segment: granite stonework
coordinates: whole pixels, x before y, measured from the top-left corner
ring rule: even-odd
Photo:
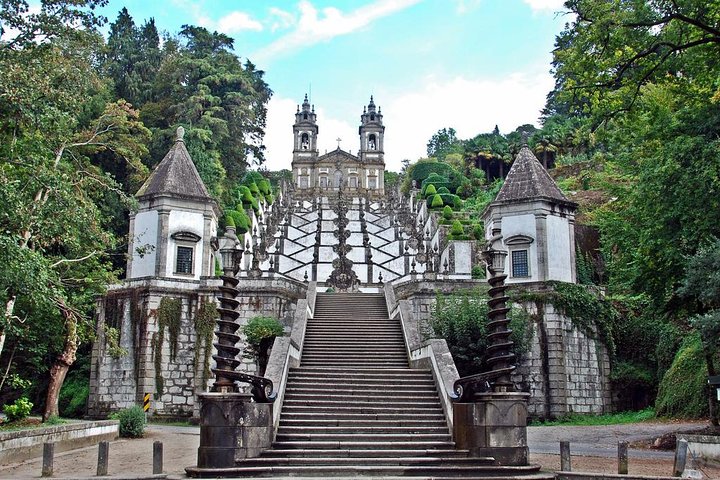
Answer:
[[[265,450],[270,448],[273,438],[273,403],[253,403],[251,395],[238,393],[206,393],[200,395],[201,412],[200,417],[200,441],[197,469],[217,469],[234,467],[237,460],[257,457]]]
[[[473,403],[454,403],[453,439],[458,449],[468,450],[470,457],[492,456],[500,465],[529,465],[529,450],[527,444],[527,401],[530,394],[521,392],[495,392],[477,395]]]
[[[204,352],[205,345],[198,345],[195,321],[199,305],[205,301],[215,302],[217,288],[221,282],[218,278],[205,278],[198,282],[163,279],[136,279],[110,288],[106,296],[98,300],[96,311],[97,322],[96,339],[93,347],[88,414],[90,418],[105,418],[112,412],[135,405],[142,405],[144,393],[152,394],[150,413],[157,416],[195,417],[199,415],[198,395],[208,390],[213,380],[205,377]],[[257,316],[270,316],[279,319],[290,330],[297,300],[305,297],[306,284],[285,278],[267,278],[253,279],[243,278],[238,285],[240,306],[239,322],[243,325],[250,319]],[[177,345],[171,357],[171,336],[165,331],[159,363],[161,370],[156,376],[157,359],[153,344],[159,340],[157,313],[162,298],[181,299],[182,305]],[[119,345],[128,353],[115,358],[109,353],[105,324],[119,330]],[[250,359],[244,358],[237,370],[255,374],[258,366]],[[157,384],[157,377],[162,377],[162,392]],[[203,349],[196,355],[197,348]]]
[[[606,346],[601,341],[578,328],[570,318],[557,312],[551,304],[542,305],[539,313],[537,304],[529,303],[522,306],[532,315],[532,337],[530,351],[525,355],[513,376],[513,381],[522,386],[523,390],[530,392],[529,414],[534,417],[545,418],[557,418],[571,413],[592,414],[608,413],[612,411],[612,398],[609,378],[610,362]]]
[[[597,337],[589,335],[575,326],[570,318],[557,312],[552,305],[544,305],[539,313],[536,303],[528,303],[520,306],[529,313],[532,320],[530,349],[521,359],[512,380],[523,390],[531,394],[528,406],[528,415],[538,418],[555,418],[571,413],[598,414],[607,413],[612,410],[611,388],[609,379],[610,361],[606,346]],[[448,294],[464,289],[488,288],[485,280],[441,280],[434,281],[415,279],[391,285],[396,301],[407,300],[410,312],[409,319],[423,340],[433,337],[430,321],[436,302],[437,294]],[[543,284],[539,283],[528,287],[534,289],[541,288]]]

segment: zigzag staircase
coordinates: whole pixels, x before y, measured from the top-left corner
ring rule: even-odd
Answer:
[[[553,479],[553,474],[539,473],[539,466],[505,467],[496,465],[492,457],[470,458],[467,451],[456,450],[448,427],[431,372],[409,368],[400,322],[389,318],[383,294],[333,294],[321,293],[317,295],[314,318],[308,320],[300,367],[290,370],[279,425],[273,446],[260,457],[240,461],[232,473],[238,477],[279,477],[388,478],[405,477],[443,479],[447,478],[498,479]]]

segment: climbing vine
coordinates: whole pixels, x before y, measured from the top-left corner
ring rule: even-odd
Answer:
[[[160,303],[156,312],[156,316],[158,324],[158,332],[153,335],[153,346],[155,373],[156,387],[155,398],[157,399],[163,394],[164,386],[164,380],[162,376],[162,348],[165,338],[165,329],[167,328],[169,336],[170,353],[170,357],[173,361],[176,355],[181,323],[181,319],[182,299],[166,298],[161,299]]]
[[[210,301],[205,300],[200,303],[194,322],[194,326],[196,333],[196,345],[194,359],[194,367],[196,371],[199,365],[201,347],[204,353],[203,360],[203,375],[202,384],[204,389],[211,374],[210,367],[210,362],[212,351],[212,343],[216,319],[220,317],[214,303]]]
[[[615,352],[615,345],[613,337],[613,326],[618,322],[619,314],[612,304],[595,293],[586,286],[572,283],[552,281],[546,283],[552,288],[546,291],[534,292],[522,291],[513,293],[511,298],[515,302],[533,302],[539,305],[551,305],[560,313],[568,317],[577,328],[590,337],[598,337],[606,346],[612,356]]]
[[[128,350],[120,346],[119,342],[120,338],[120,333],[118,329],[110,326],[104,323],[103,330],[108,353],[113,359],[118,359],[127,355],[128,354]]]

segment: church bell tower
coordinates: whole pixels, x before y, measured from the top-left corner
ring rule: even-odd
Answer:
[[[360,142],[360,148],[359,155],[361,162],[382,163],[384,154],[384,132],[385,128],[382,123],[383,116],[380,109],[377,109],[372,95],[368,106],[364,108],[361,117],[361,124],[359,128]]]
[[[317,135],[319,130],[316,121],[316,116],[314,106],[311,107],[306,93],[302,106],[299,106],[295,115],[295,122],[293,126],[294,138],[294,146],[293,153],[294,159],[316,159],[318,154],[317,143]]]

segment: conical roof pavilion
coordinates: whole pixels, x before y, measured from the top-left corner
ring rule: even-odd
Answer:
[[[143,185],[135,195],[140,199],[156,196],[169,196],[205,200],[212,200],[188,152],[184,142],[184,128],[178,126],[176,140],[163,159],[157,166]]]
[[[542,200],[574,207],[578,206],[564,195],[539,161],[528,147],[524,145],[519,152],[493,204],[503,204],[523,201]]]

